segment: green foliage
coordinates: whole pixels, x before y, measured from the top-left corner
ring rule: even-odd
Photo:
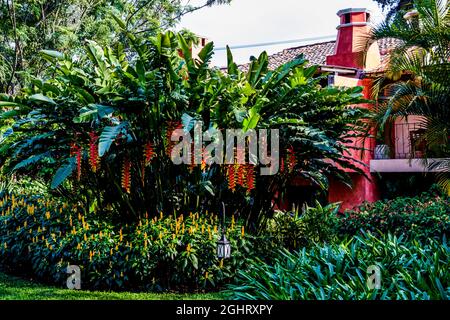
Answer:
[[[329,299],[344,300],[370,300],[374,299],[389,300],[421,300],[450,299],[450,274],[448,270],[448,261],[450,261],[450,251],[447,240],[440,241],[432,240],[421,243],[416,240],[405,241],[402,237],[384,236],[379,239],[368,232],[338,244],[319,245],[292,253],[282,250],[272,263],[266,263],[256,259],[248,269],[239,271],[236,283],[228,286],[228,292],[234,299],[257,300],[297,300],[312,299],[325,300]],[[378,266],[381,271],[381,288],[371,290],[367,284],[367,280],[371,273],[367,270],[371,266]]]
[[[115,226],[114,222],[104,217],[100,222],[92,215],[85,215],[79,205],[70,205],[39,197],[28,197],[7,195],[0,200],[0,263],[11,269],[34,275],[39,279],[64,286],[67,278],[66,269],[67,265],[77,265],[81,267],[83,287],[87,289],[110,289],[121,290],[126,289],[159,290],[171,289],[190,290],[219,287],[232,279],[237,269],[242,268],[251,248],[249,241],[242,231],[241,223],[235,223],[234,218],[227,223],[227,236],[232,246],[232,257],[221,262],[217,257],[216,248],[220,233],[218,216],[212,213],[201,215],[197,213],[170,215],[165,215],[161,212],[158,218],[143,218],[134,225]]]
[[[400,197],[392,200],[384,201],[378,201],[374,203],[366,203],[362,205],[356,211],[346,211],[344,215],[339,222],[338,226],[338,234],[343,235],[352,235],[356,234],[361,230],[370,231],[376,233],[392,233],[398,236],[402,235],[409,239],[419,239],[423,240],[431,238],[439,239],[443,236],[450,237],[450,197],[446,196],[439,192],[432,192],[434,191],[414,197]]]
[[[48,196],[48,189],[46,183],[42,181],[30,178],[24,177],[18,181],[14,178],[8,179],[0,179],[0,198],[8,194],[12,193],[30,196],[38,194],[44,196]]]
[[[51,188],[54,189],[61,185],[64,181],[65,180],[72,174],[76,167],[76,158],[73,157],[68,159],[67,163],[60,167],[56,172],[51,183]]]
[[[213,52],[213,44],[206,45],[196,58],[191,54],[192,42],[171,32],[162,33],[148,38],[129,32],[118,22],[132,47],[125,52],[123,45],[103,46],[89,40],[76,58],[47,51],[41,54],[52,65],[48,68],[53,77],[41,80],[37,79],[19,96],[1,96],[0,100],[13,106],[15,113],[11,114],[11,108],[0,114],[0,131],[13,130],[1,143],[0,160],[2,173],[36,177],[51,182],[57,192],[75,202],[82,202],[85,208],[97,207],[102,214],[119,213],[125,222],[134,221],[148,212],[153,217],[160,211],[172,212],[176,210],[192,211],[218,208],[221,201],[229,203],[228,212],[238,212],[251,223],[256,223],[263,216],[271,214],[273,194],[282,195],[292,177],[302,177],[323,190],[327,189],[328,177],[332,176],[347,183],[351,180],[343,169],[348,168],[360,172],[349,155],[350,140],[365,133],[364,109],[347,107],[363,102],[360,88],[340,89],[320,86],[321,76],[315,76],[316,67],[307,67],[307,61],[301,57],[275,70],[268,70],[268,54],[263,54],[250,64],[250,73],[238,71],[229,52],[229,74],[208,66]],[[169,156],[173,144],[170,140],[171,132],[181,124],[186,131],[191,129],[193,120],[203,120],[203,130],[244,129],[280,129],[280,156],[285,168],[276,175],[256,177],[252,186],[242,183],[234,189],[230,184],[236,177],[230,177],[227,166],[175,166]],[[152,157],[148,162],[143,153],[151,153]],[[252,179],[249,173],[243,180]]]
[[[337,213],[339,206],[338,204],[331,204],[323,207],[319,202],[316,202],[316,207],[311,207],[307,206],[303,212],[296,211],[292,212],[285,212],[279,211],[275,213],[274,217],[267,221],[267,228],[264,232],[263,237],[268,239],[266,241],[271,247],[278,246],[290,250],[297,249],[317,243],[329,242],[334,239],[336,231],[335,229],[338,220]]]
[[[155,35],[160,29],[165,30],[174,27],[182,16],[207,6],[229,3],[230,1],[205,1],[205,5],[195,6],[180,0],[138,0],[134,1],[122,0],[45,0],[39,1],[19,0],[1,1],[0,12],[0,79],[0,92],[17,92],[25,85],[31,81],[33,76],[46,74],[47,64],[37,57],[37,53],[45,48],[46,57],[63,58],[63,54],[58,51],[70,54],[78,54],[83,46],[85,39],[91,39],[103,45],[109,44],[113,46],[119,42],[128,47],[128,40],[124,37],[120,27],[115,22],[114,15],[120,16],[121,27],[134,34],[139,34],[145,37]]]

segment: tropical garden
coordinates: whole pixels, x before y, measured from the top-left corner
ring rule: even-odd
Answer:
[[[24,1],[2,1],[1,17],[7,17],[0,40],[0,190],[0,298],[16,298],[21,294],[7,293],[10,286],[23,293],[21,280],[10,280],[11,275],[36,280],[43,285],[61,289],[66,286],[68,266],[79,265],[83,290],[113,292],[111,298],[140,299],[125,291],[144,292],[149,299],[171,297],[157,294],[171,292],[175,297],[249,299],[442,299],[450,298],[449,248],[450,214],[449,180],[445,172],[438,176],[437,184],[426,193],[369,203],[342,213],[338,203],[325,203],[330,178],[351,186],[348,170],[365,173],[349,155],[353,138],[367,138],[372,126],[382,130],[393,119],[411,114],[424,116],[426,123],[424,138],[448,158],[450,152],[448,111],[449,17],[447,1],[414,1],[418,20],[405,20],[402,7],[373,33],[373,40],[388,36],[402,40],[392,60],[387,77],[408,69],[411,77],[390,87],[392,99],[370,111],[357,106],[364,102],[361,88],[339,88],[323,85],[326,75],[320,75],[302,56],[270,71],[267,52],[252,60],[247,71],[241,71],[228,47],[226,70],[210,66],[215,44],[209,42],[196,54],[199,39],[189,31],[170,31],[182,15],[203,8],[182,5],[179,1],[99,1],[95,2],[47,1],[35,5]],[[259,175],[262,164],[217,164],[204,161],[187,165],[174,165],[172,155],[176,145],[172,138],[175,131],[193,132],[195,123],[200,123],[214,143],[216,135],[231,127],[246,132],[252,129],[279,129],[279,170],[275,175]],[[287,211],[277,210],[277,203],[284,198],[291,180],[300,178],[315,188],[315,194],[300,206]],[[367,269],[375,266],[381,271],[382,287],[374,289],[367,285]],[[230,1],[205,1],[205,6],[225,4]],[[217,252],[229,245],[231,254]],[[188,149],[194,150],[194,142],[188,142]],[[386,81],[378,80],[380,91]],[[445,159],[438,166],[449,167]],[[96,296],[108,299],[106,292]]]

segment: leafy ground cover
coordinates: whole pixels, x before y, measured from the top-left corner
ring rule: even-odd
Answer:
[[[450,258],[450,252],[447,240],[440,241],[432,240],[422,243],[415,240],[407,240],[390,235],[377,237],[367,232],[339,243],[322,244],[292,252],[286,250],[280,251],[277,257],[269,262],[255,260],[248,269],[239,271],[236,283],[230,285],[228,291],[234,299],[257,300],[316,300],[370,300],[374,299],[389,300],[421,300],[450,299],[450,274],[448,270]],[[376,268],[378,271],[379,287],[371,287],[367,283]]]

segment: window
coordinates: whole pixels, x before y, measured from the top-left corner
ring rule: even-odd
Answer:
[[[329,76],[328,74],[328,86],[334,86],[335,79],[335,75],[334,74],[330,74]]]
[[[346,13],[344,16],[344,23],[347,24],[351,23],[351,15],[350,13]]]

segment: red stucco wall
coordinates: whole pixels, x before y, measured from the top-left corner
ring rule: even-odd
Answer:
[[[372,176],[372,181],[370,181],[365,177],[361,175],[357,174],[351,174],[352,182],[353,186],[350,188],[344,184],[334,179],[330,179],[330,183],[328,199],[329,202],[342,202],[340,210],[353,209],[361,204],[366,201],[373,202],[379,199],[379,192],[375,177]]]
[[[342,202],[341,210],[350,209],[355,207],[366,201],[372,202],[379,199],[379,192],[377,184],[376,177],[371,175],[369,165],[372,158],[375,141],[368,138],[364,140],[360,139],[354,140],[351,144],[356,147],[365,149],[370,151],[350,150],[350,156],[356,160],[354,164],[365,173],[365,176],[350,169],[345,170],[352,177],[352,189],[346,186],[340,182],[333,179],[330,180],[328,195],[329,202]],[[327,57],[327,65],[336,67],[353,68],[363,71],[365,68],[365,54],[364,50],[365,46],[361,44],[361,39],[367,39],[367,35],[370,31],[369,26],[365,24],[367,17],[367,12],[358,12],[346,11],[351,13],[350,23],[346,23],[344,15],[341,15],[341,24],[339,28],[337,42],[334,54]],[[363,79],[355,78],[359,81],[354,81],[354,85],[363,86],[363,94],[366,99],[371,99],[371,89],[373,84],[371,79]],[[371,104],[365,104],[361,106],[367,108],[372,108]],[[373,57],[369,57],[371,61],[380,58]],[[361,160],[366,166],[362,165],[356,162]],[[362,72],[356,72],[356,77],[360,76]]]
[[[375,142],[373,138],[368,138],[364,139],[357,139],[353,141],[352,145],[357,148],[362,148],[363,146],[365,150],[352,150],[351,154],[353,158],[364,163],[366,165],[359,165],[356,160],[354,164],[364,172],[366,176],[356,173],[351,170],[344,170],[351,174],[352,180],[352,188],[350,188],[338,181],[332,180],[330,182],[328,198],[329,202],[342,202],[341,210],[350,209],[359,205],[365,201],[373,202],[374,201],[379,200],[380,196],[376,179],[377,178],[370,173],[370,161],[373,157],[373,153],[372,151],[375,145]],[[366,99],[370,99],[371,95],[371,89],[374,82],[370,79],[365,79],[358,81],[358,85],[363,86],[363,94]],[[363,104],[362,107],[368,108],[372,108],[372,104]],[[374,130],[370,133],[374,135]]]

